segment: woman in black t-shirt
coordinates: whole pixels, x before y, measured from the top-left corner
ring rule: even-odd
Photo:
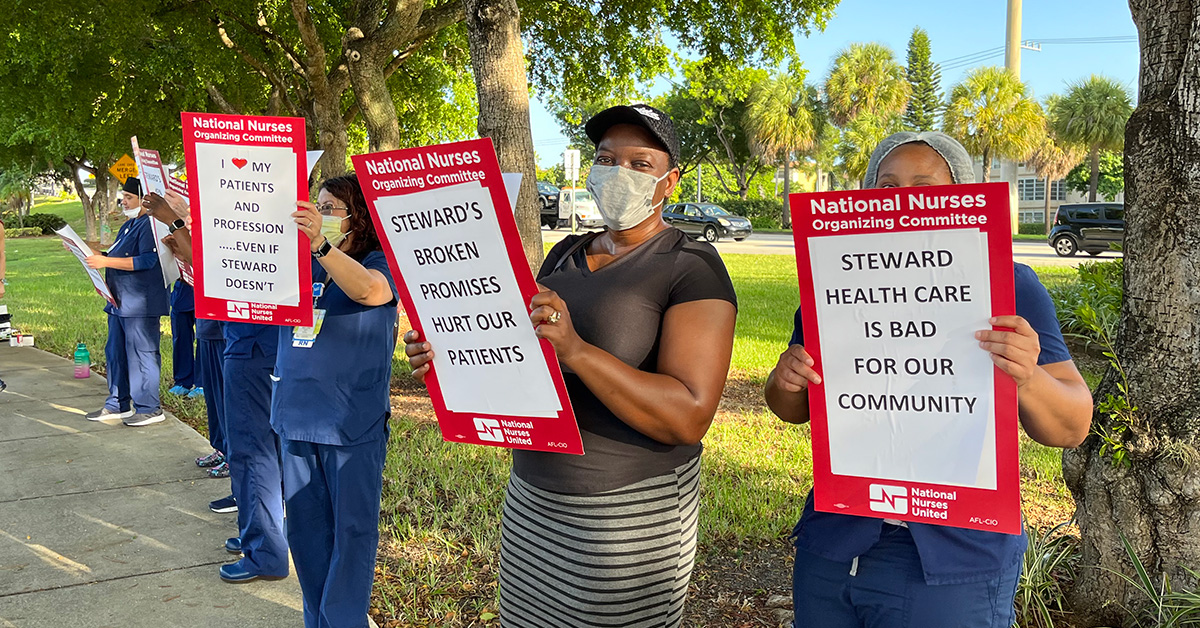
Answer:
[[[588,121],[585,131],[598,147],[587,183],[608,230],[569,238],[552,248],[538,276],[544,290],[531,300],[531,323],[555,346],[584,442],[585,456],[515,450],[503,515],[500,578],[502,626],[679,626],[696,548],[700,442],[713,420],[730,365],[737,302],[727,271],[712,245],[693,242],[662,220],[661,209],[678,184],[678,140],[666,114],[641,104],[610,108]],[[422,380],[430,367],[432,348],[413,330],[405,338],[415,377]]]

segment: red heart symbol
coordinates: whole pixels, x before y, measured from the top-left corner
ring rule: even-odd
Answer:
[[[234,165],[240,169],[244,167],[248,163],[247,159],[235,158],[231,160]]]

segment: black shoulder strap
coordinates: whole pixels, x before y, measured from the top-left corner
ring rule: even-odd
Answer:
[[[582,237],[566,250],[562,256],[560,256],[550,274],[557,272],[563,264],[577,252],[588,244],[603,232],[600,231],[587,234]]]

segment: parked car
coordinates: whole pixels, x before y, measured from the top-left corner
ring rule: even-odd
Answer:
[[[570,225],[570,213],[572,205],[572,197],[574,197],[574,205],[576,227],[586,229],[598,228],[604,225],[603,219],[590,192],[585,189],[575,188],[561,188],[559,200],[561,210],[558,226],[565,227]]]
[[[560,195],[560,189],[552,184],[542,181],[537,181],[537,187],[541,208],[541,223],[553,229],[559,225],[560,219],[559,199]]]
[[[663,213],[664,220],[690,236],[714,243],[721,237],[731,237],[737,241],[742,241],[752,233],[751,222],[747,218],[731,214],[717,205],[709,203],[679,203],[666,206]]]
[[[1060,257],[1074,256],[1080,249],[1094,256],[1123,243],[1125,224],[1123,214],[1123,203],[1080,203],[1060,205],[1055,214],[1051,231],[1048,236],[1048,243]]]

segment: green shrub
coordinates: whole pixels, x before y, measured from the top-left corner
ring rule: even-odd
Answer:
[[[7,239],[26,237],[37,237],[43,235],[43,230],[39,227],[15,227],[6,229],[5,229],[4,234]]]
[[[54,214],[34,213],[27,216],[24,220],[25,227],[30,228],[39,228],[44,235],[52,235],[56,230],[60,229],[67,224],[63,218]]]
[[[1018,233],[1024,235],[1045,235],[1045,225],[1042,223],[1023,223],[1018,225]]]
[[[1123,259],[1108,261],[1090,261],[1081,263],[1077,268],[1077,281],[1051,286],[1048,290],[1055,304],[1058,317],[1064,333],[1093,342],[1099,342],[1098,331],[1091,328],[1098,325],[1099,329],[1110,338],[1114,337],[1122,303]],[[1084,318],[1094,320],[1094,325],[1089,325]],[[1086,308],[1094,310],[1085,317]]]

